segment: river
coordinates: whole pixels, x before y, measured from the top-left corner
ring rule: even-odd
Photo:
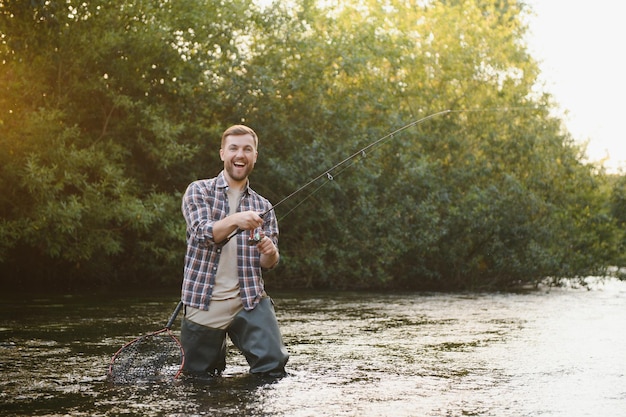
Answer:
[[[0,416],[256,416],[260,417],[351,416],[367,417],[380,416],[506,416],[618,417],[626,415],[626,282],[610,280],[584,288],[547,288],[525,293],[420,293],[394,294],[307,292],[272,292],[285,341],[291,356],[288,366],[289,376],[275,380],[264,380],[248,375],[245,360],[231,345],[225,375],[205,382],[187,382],[111,385],[106,376],[109,360],[119,347],[135,337],[163,328],[177,302],[177,294],[119,295],[62,295],[30,296],[7,294],[0,295]],[[177,322],[172,329],[176,334],[181,324]]]

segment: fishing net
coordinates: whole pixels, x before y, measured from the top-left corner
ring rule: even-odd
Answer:
[[[167,328],[136,339],[126,344],[113,356],[109,369],[109,376],[112,382],[117,383],[158,382],[176,379],[181,373],[184,361],[184,352],[178,339]]]

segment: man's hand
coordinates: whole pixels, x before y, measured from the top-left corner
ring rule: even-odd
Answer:
[[[232,214],[214,223],[213,228],[213,238],[215,242],[220,242],[227,238],[231,233],[238,229],[243,230],[253,230],[263,225],[263,220],[257,212],[253,211],[246,211]]]
[[[266,236],[263,236],[256,246],[261,254],[260,261],[262,267],[266,269],[270,269],[274,267],[278,262],[280,256],[278,250],[271,239]]]
[[[264,255],[272,256],[276,255],[277,251],[277,250],[274,244],[271,239],[265,236],[263,236],[259,242],[256,245],[260,253]]]
[[[263,220],[257,212],[253,211],[247,211],[235,213],[225,219],[229,218],[235,223],[236,227],[242,230],[252,230],[262,226],[263,224]]]

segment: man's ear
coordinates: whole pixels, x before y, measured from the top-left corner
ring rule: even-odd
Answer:
[[[221,161],[224,161],[223,153],[223,149],[221,147],[219,153]]]

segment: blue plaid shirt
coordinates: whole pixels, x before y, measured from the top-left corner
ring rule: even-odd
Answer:
[[[203,310],[208,309],[215,283],[215,277],[221,253],[221,245],[213,241],[213,223],[227,216],[229,209],[227,193],[228,185],[222,171],[216,178],[195,181],[189,185],[182,199],[182,212],[187,224],[187,248],[181,299],[186,305]],[[247,230],[236,235],[237,248],[238,277],[243,307],[247,310],[252,310],[258,303],[264,294],[264,285],[260,263],[260,253],[255,245],[248,245],[247,241],[249,234]],[[268,211],[272,207],[270,202],[247,186],[243,194],[237,212],[251,210],[261,213]],[[275,214],[272,209],[264,217],[263,232],[277,245],[279,230]]]

